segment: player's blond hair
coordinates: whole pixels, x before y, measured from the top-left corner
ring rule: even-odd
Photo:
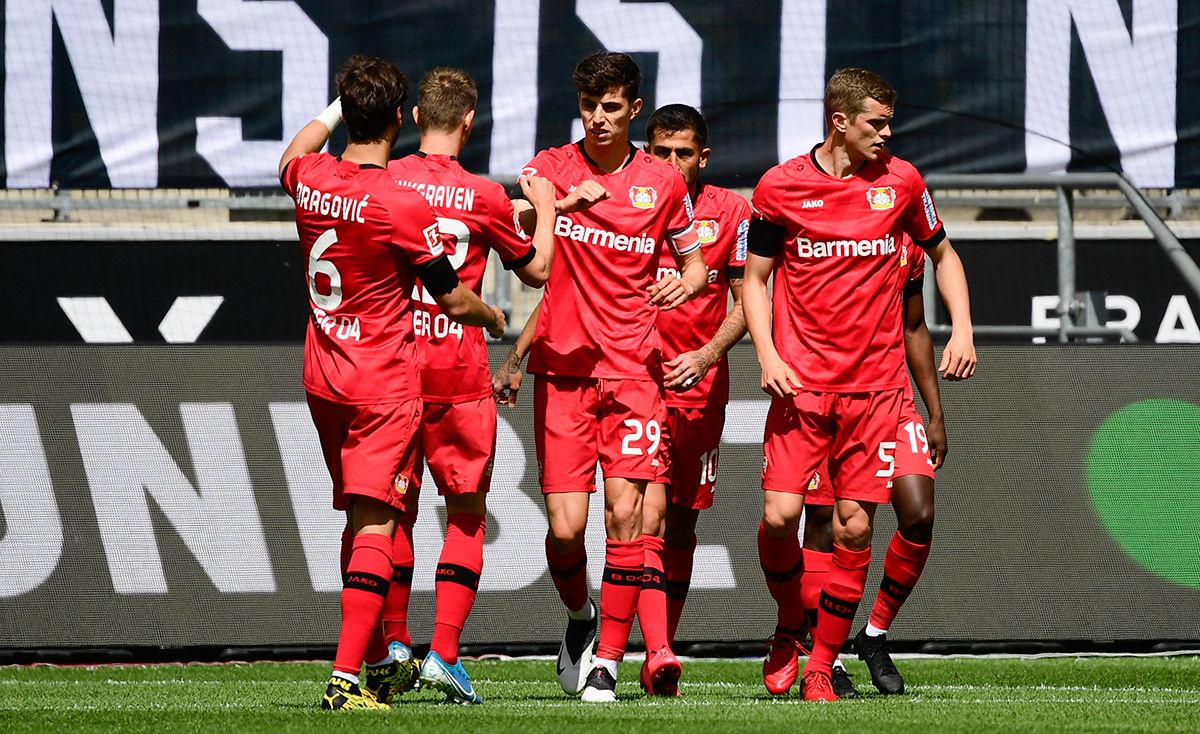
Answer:
[[[826,88],[824,97],[825,119],[828,124],[835,112],[841,112],[851,120],[866,110],[867,99],[873,99],[894,111],[897,96],[896,91],[880,76],[874,72],[859,68],[844,68],[837,71],[830,79]]]
[[[422,132],[430,130],[453,131],[462,124],[464,116],[471,110],[475,109],[478,99],[476,82],[464,70],[448,67],[439,67],[431,70],[420,81],[418,89],[419,125]]]

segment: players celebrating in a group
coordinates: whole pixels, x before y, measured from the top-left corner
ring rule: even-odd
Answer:
[[[342,623],[332,675],[320,705],[328,709],[388,707],[358,687],[358,677],[365,658],[380,664],[382,678],[398,674],[379,633],[381,611],[393,571],[393,537],[398,515],[405,509],[407,489],[416,481],[415,469],[422,404],[411,295],[418,278],[444,313],[458,324],[486,327],[496,337],[503,332],[505,317],[460,282],[446,254],[433,212],[417,191],[399,187],[386,171],[389,152],[399,133],[409,83],[396,67],[382,59],[355,56],[342,68],[336,84],[341,99],[299,132],[281,156],[279,169],[282,186],[295,199],[298,236],[305,257],[310,311],[304,358],[303,385],[333,484],[334,507],[347,512],[348,529],[343,550]],[[340,158],[319,152],[343,115],[350,141]]]
[[[936,267],[939,287],[952,315],[969,313],[965,276],[922,179],[914,167],[886,151],[896,94],[878,75],[862,69],[844,69],[832,76],[825,93],[827,138],[811,152],[771,168],[755,188],[743,298],[746,321],[762,370],[762,388],[773,397],[765,428],[763,477],[764,511],[759,533],[760,560],[769,589],[778,606],[778,628],[763,670],[767,690],[779,695],[792,687],[798,673],[798,642],[804,616],[799,591],[802,562],[798,528],[808,481],[827,461],[835,494],[832,565],[820,596],[812,651],[804,670],[803,695],[808,700],[837,700],[831,684],[831,665],[848,636],[865,585],[874,515],[879,502],[888,502],[894,470],[894,445],[906,381],[900,294],[905,273],[900,263],[905,233],[929,253]],[[954,333],[943,357],[943,370],[957,376],[975,362],[969,334]],[[773,304],[767,283],[774,273]]]
[[[689,105],[671,104],[656,110],[647,121],[648,152],[678,167],[686,182],[693,202],[695,228],[708,269],[709,287],[699,299],[675,309],[660,311],[656,322],[664,346],[667,417],[662,427],[658,476],[647,488],[643,508],[643,540],[646,552],[644,583],[637,609],[647,653],[640,676],[643,689],[658,695],[677,695],[680,665],[672,653],[675,633],[690,584],[699,511],[712,506],[716,484],[719,450],[729,392],[729,372],[725,353],[746,333],[740,300],[750,213],[748,201],[732,191],[700,182],[700,172],[707,164],[711,151],[707,146],[708,126],[702,115]],[[663,254],[659,272],[671,272],[675,267],[668,252]],[[732,307],[728,307],[730,291],[733,295]]]
[[[617,668],[625,650],[642,582],[645,553],[642,537],[642,502],[646,484],[657,477],[658,451],[665,412],[662,397],[662,350],[654,323],[659,310],[673,308],[702,293],[708,278],[694,228],[687,186],[676,168],[630,146],[629,123],[641,109],[639,68],[627,54],[601,52],[582,60],[574,74],[585,138],[576,143],[540,152],[523,171],[552,180],[560,197],[555,259],[535,323],[529,369],[538,375],[535,387],[535,441],[549,523],[546,551],[550,573],[570,618],[558,661],[560,685],[586,702],[614,702]],[[607,544],[600,599],[598,640],[592,655],[597,613],[589,597],[584,541],[589,495],[595,489],[597,460],[603,471]],[[658,277],[660,249],[671,246],[678,272]],[[515,349],[507,369],[518,366],[527,337]]]
[[[394,570],[382,617],[391,655],[408,674],[398,681],[378,682],[368,666],[367,686],[382,701],[412,685],[414,664],[407,615],[414,563],[413,528],[417,513],[417,496],[424,462],[446,503],[446,533],[436,572],[436,610],[430,651],[420,668],[420,685],[444,691],[456,703],[483,703],[458,659],[459,636],[473,605],[483,564],[486,505],[496,441],[496,414],[482,329],[462,326],[449,318],[427,288],[416,288],[413,326],[420,348],[421,392],[424,402],[416,469],[394,542]],[[553,249],[554,191],[546,179],[525,177],[521,183],[539,218],[536,247],[518,230],[512,205],[501,185],[465,171],[456,160],[472,131],[477,99],[476,84],[463,70],[437,67],[421,80],[413,116],[421,131],[419,152],[388,164],[388,172],[401,186],[418,191],[432,205],[440,232],[448,238],[446,255],[466,288],[479,295],[489,251],[495,249],[504,265],[530,286],[540,287],[548,277]]]

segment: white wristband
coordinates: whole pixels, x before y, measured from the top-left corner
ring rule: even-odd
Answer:
[[[324,110],[313,119],[315,119],[325,125],[330,132],[334,130],[342,120],[342,113],[340,97],[338,97]]]

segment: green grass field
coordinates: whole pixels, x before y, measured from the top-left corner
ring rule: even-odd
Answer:
[[[898,697],[872,696],[829,704],[806,703],[793,695],[772,701],[761,684],[758,660],[687,661],[680,700],[650,700],[641,695],[636,683],[638,661],[623,665],[617,706],[587,706],[560,694],[551,660],[475,661],[466,664],[486,702],[481,708],[443,705],[433,693],[408,693],[390,712],[323,712],[316,705],[330,667],[322,663],[0,668],[0,732],[270,732],[302,731],[520,733],[591,731],[600,734],[640,731],[716,734],[727,731],[795,732],[800,731],[898,732],[983,731],[1111,731],[1200,732],[1200,657],[1139,658],[959,659],[898,659],[910,692]],[[863,665],[852,660],[850,670],[860,688],[873,692]]]

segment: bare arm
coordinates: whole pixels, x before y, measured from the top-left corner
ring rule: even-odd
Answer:
[[[533,230],[533,243],[536,253],[533,259],[525,265],[514,270],[518,278],[527,285],[535,288],[543,286],[549,277],[554,251],[554,236],[555,202],[553,184],[545,178],[523,176],[518,180],[528,200],[520,200],[531,207],[535,215]]]
[[[516,342],[492,378],[493,391],[496,402],[503,405],[515,406],[523,377],[522,372],[522,364],[532,345],[541,305],[540,301],[532,312]]]
[[[587,180],[578,185],[575,189],[565,197],[554,202],[554,212],[555,216],[584,210],[601,201],[609,198],[610,194],[600,183],[594,180]],[[514,199],[513,204],[522,229],[530,233],[536,233],[538,221],[537,214],[533,203],[524,199]]]
[[[698,235],[692,230],[681,238],[676,240],[673,255],[681,275],[668,274],[647,289],[650,303],[658,306],[663,310],[670,310],[699,296],[708,285],[708,271],[698,241]],[[679,255],[680,250],[686,254]]]
[[[922,292],[918,291],[904,296],[904,327],[906,362],[929,413],[926,431],[935,471],[942,466],[948,451],[948,446],[934,356],[932,338],[925,323]]]
[[[935,275],[939,291],[950,315],[952,330],[951,337],[944,352],[938,370],[948,380],[964,380],[973,375],[978,362],[973,342],[973,328],[971,318],[968,285],[962,262],[947,237],[928,252],[935,268]]]
[[[332,131],[341,120],[341,107],[340,98],[335,100],[327,108],[314,119],[305,125],[296,135],[282,154],[279,164],[278,172],[281,177],[288,162],[301,155],[316,152],[322,149],[328,141]]]
[[[787,397],[796,395],[796,391],[802,387],[792,368],[785,363],[776,350],[771,333],[771,310],[768,283],[775,260],[752,252],[747,255],[742,303],[746,327],[754,345],[762,371],[761,388],[774,397]]]
[[[484,303],[474,292],[460,282],[450,292],[432,295],[438,306],[453,320],[468,326],[483,326],[494,339],[503,336],[506,323],[504,313],[497,308]]]
[[[699,382],[710,368],[746,333],[746,324],[742,304],[743,278],[730,279],[730,289],[733,295],[733,305],[712,339],[699,349],[679,355],[665,363],[669,371],[665,376],[665,388],[675,390],[684,390]]]

